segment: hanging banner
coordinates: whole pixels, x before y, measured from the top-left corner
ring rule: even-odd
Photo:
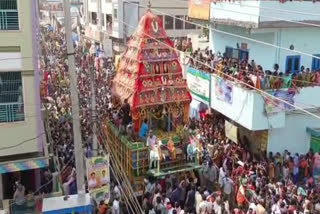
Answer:
[[[269,96],[265,96],[265,109],[267,114],[271,114],[276,113],[283,111],[289,111],[294,110],[294,107],[283,102],[273,98]],[[295,102],[294,101],[295,91],[289,91],[275,90],[277,91],[267,92],[271,95],[287,102],[293,105],[294,105]]]
[[[210,75],[193,68],[189,67],[187,69],[187,76],[186,74],[187,84],[190,92],[193,98],[208,105],[210,105],[210,85],[211,77]]]
[[[188,16],[191,18],[199,19],[204,20],[209,20],[210,10],[210,6],[211,0],[189,0],[188,11]]]
[[[226,120],[225,121],[225,133],[227,138],[228,138],[235,143],[238,143],[238,127],[234,125]]]
[[[98,203],[103,200],[104,201],[109,200],[110,198],[110,181],[109,160],[109,156],[107,155],[103,157],[94,157],[86,160],[87,172],[88,186],[89,192]]]
[[[112,57],[113,56],[112,41],[110,38],[105,38],[103,42],[104,52],[104,56],[108,58],[108,57]]]
[[[215,87],[216,97],[220,100],[224,101],[230,104],[232,104],[233,100],[233,87],[231,83],[227,82],[220,78],[219,77],[216,81]]]

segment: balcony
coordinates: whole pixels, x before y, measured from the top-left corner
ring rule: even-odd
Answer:
[[[285,27],[293,27],[304,26],[296,22],[303,22],[316,24],[320,23],[320,2],[306,1],[292,1],[288,2],[274,1],[265,1],[259,0],[257,1],[219,1],[215,3],[211,3],[211,7],[210,11],[211,17],[210,16],[211,21],[219,24],[234,25],[250,28]],[[307,13],[319,14],[319,15],[310,15]]]
[[[280,102],[273,100],[268,100],[268,95],[263,95],[257,91],[244,88],[243,86],[237,83],[221,79],[215,76],[211,76],[211,107],[239,124],[252,131],[265,130],[271,128],[285,128],[287,114],[289,114],[296,110]],[[292,99],[292,104],[311,111],[320,108],[320,99],[317,99],[320,93],[320,86],[310,87],[300,88],[295,94]],[[221,92],[220,88],[223,88],[224,83],[229,89],[229,96],[224,96],[225,92]],[[286,92],[286,88],[279,91]],[[286,98],[278,96],[281,100]],[[265,91],[272,94],[271,90]]]
[[[0,103],[0,123],[6,123],[13,122],[24,121],[25,118],[24,113],[24,104],[22,103],[18,103],[18,102],[16,103]]]

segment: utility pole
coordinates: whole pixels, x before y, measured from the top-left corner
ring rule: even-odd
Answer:
[[[95,69],[93,68],[94,60],[94,56],[90,56],[90,58],[91,62],[89,66],[90,70],[90,74],[91,90],[91,112],[93,124],[92,131],[92,137],[93,155],[96,156],[97,156],[98,152],[97,133],[97,128],[96,119],[97,121],[96,114],[96,104],[95,85]]]
[[[83,154],[84,156],[82,145],[82,139],[80,126],[79,107],[78,93],[77,84],[77,75],[75,69],[75,56],[73,43],[72,38],[71,24],[70,15],[70,0],[64,0],[65,27],[66,36],[67,44],[68,66],[68,70],[70,75],[70,81],[71,79],[70,86],[71,96],[72,110],[73,128],[74,142],[75,152],[76,172],[77,186],[78,194],[85,194],[84,171],[84,163]]]

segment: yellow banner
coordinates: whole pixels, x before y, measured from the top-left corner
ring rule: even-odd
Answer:
[[[109,161],[109,156],[107,155],[103,157],[93,157],[89,159],[86,160],[87,173],[88,183],[89,192],[98,203],[102,200],[107,202],[110,198],[110,182]]]
[[[209,20],[210,8],[210,4],[211,0],[189,0],[188,12],[188,16],[191,18],[199,19],[204,20]]]
[[[235,143],[238,143],[238,127],[237,127],[231,123],[226,120],[225,123],[225,133],[227,138],[228,138]]]

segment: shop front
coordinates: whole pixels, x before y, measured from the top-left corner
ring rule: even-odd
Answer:
[[[36,158],[32,159],[28,159],[9,162],[4,162],[0,163],[0,189],[1,199],[5,200],[8,199],[12,199],[16,186],[16,182],[19,181],[25,188],[28,191],[35,192],[41,185],[41,176],[40,169],[48,167],[49,163],[47,158]]]
[[[228,139],[237,144],[241,144],[242,145],[254,154],[261,157],[267,154],[268,132],[268,130],[254,131],[249,130],[242,126],[230,120],[226,120],[225,123],[225,134]]]

